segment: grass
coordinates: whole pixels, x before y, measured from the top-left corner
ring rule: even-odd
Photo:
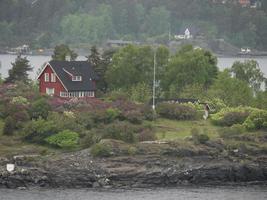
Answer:
[[[180,121],[164,119],[158,119],[157,121],[153,123],[154,128],[155,127],[156,131],[156,135],[159,140],[171,140],[184,139],[191,136],[191,132],[192,128],[194,128],[198,129],[200,133],[204,133],[208,135],[211,139],[214,138],[218,137],[218,131],[219,127],[217,127],[211,124],[210,121],[201,120],[199,121]]]

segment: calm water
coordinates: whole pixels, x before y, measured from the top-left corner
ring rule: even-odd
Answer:
[[[236,61],[243,61],[248,59],[252,59],[257,60],[263,72],[267,75],[267,57],[246,58],[234,57],[220,57],[222,58],[218,58],[218,65],[220,69],[224,69],[232,66],[232,64]],[[52,58],[49,56],[26,56],[29,60],[31,65],[34,69],[33,70],[30,74],[30,76],[32,79],[36,78],[36,73],[38,69],[39,68],[46,62],[50,60]],[[2,77],[7,77],[8,73],[8,70],[12,67],[10,62],[14,62],[16,57],[15,55],[1,55],[0,53],[0,63],[1,69],[0,67],[0,72],[2,75]],[[77,60],[85,60],[86,58],[81,56],[77,58],[79,59]]]
[[[209,187],[203,188],[187,188],[170,189],[140,190],[132,190],[126,191],[122,190],[106,191],[80,190],[70,190],[72,189],[64,190],[27,190],[23,191],[15,190],[0,190],[0,200],[267,200],[267,188],[261,187],[236,187],[232,188],[228,187],[210,188]]]

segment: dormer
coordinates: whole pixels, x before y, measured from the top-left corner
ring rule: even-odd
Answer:
[[[82,76],[72,76],[72,81],[82,81]]]

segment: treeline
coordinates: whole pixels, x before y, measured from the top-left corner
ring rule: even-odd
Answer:
[[[82,43],[93,44],[100,44],[109,39],[117,39],[147,41],[155,41],[161,43],[168,41],[169,33],[178,34],[184,31],[188,26],[194,35],[201,35],[209,39],[216,38],[223,38],[227,41],[233,44],[241,47],[246,46],[259,49],[267,49],[267,27],[266,4],[264,0],[261,9],[242,8],[240,5],[226,4],[216,4],[209,0],[203,0],[199,1],[193,0],[168,0],[164,1],[154,0],[148,0],[144,1],[138,0],[97,0],[82,0],[78,1],[72,0],[48,0],[44,1],[24,0],[17,1],[3,0],[0,3],[0,46],[12,46],[24,43],[28,43],[35,47],[50,47],[60,43],[78,44]]]

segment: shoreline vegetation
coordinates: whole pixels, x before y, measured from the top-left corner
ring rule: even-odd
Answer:
[[[153,51],[150,46],[142,47],[129,45],[114,52],[98,53],[96,47],[92,47],[88,60],[99,75],[97,98],[62,98],[40,95],[37,83],[28,79],[27,73],[31,68],[26,58],[18,57],[7,77],[0,86],[0,188],[56,187],[71,188],[135,188],[168,187],[184,185],[266,184],[267,178],[267,92],[263,88],[266,79],[255,61],[237,62],[230,68],[220,72],[217,67],[217,58],[207,50],[195,49],[191,46],[185,46],[174,55],[170,55],[169,50],[161,46],[156,50],[157,60],[157,97],[165,99],[186,98],[194,98],[211,106],[208,120],[203,120],[204,108],[202,104],[165,102],[157,102],[155,111],[150,106],[152,82]],[[68,55],[75,59],[78,55],[64,44],[55,49],[53,59],[65,60]],[[15,164],[15,171],[7,173],[6,164]]]

